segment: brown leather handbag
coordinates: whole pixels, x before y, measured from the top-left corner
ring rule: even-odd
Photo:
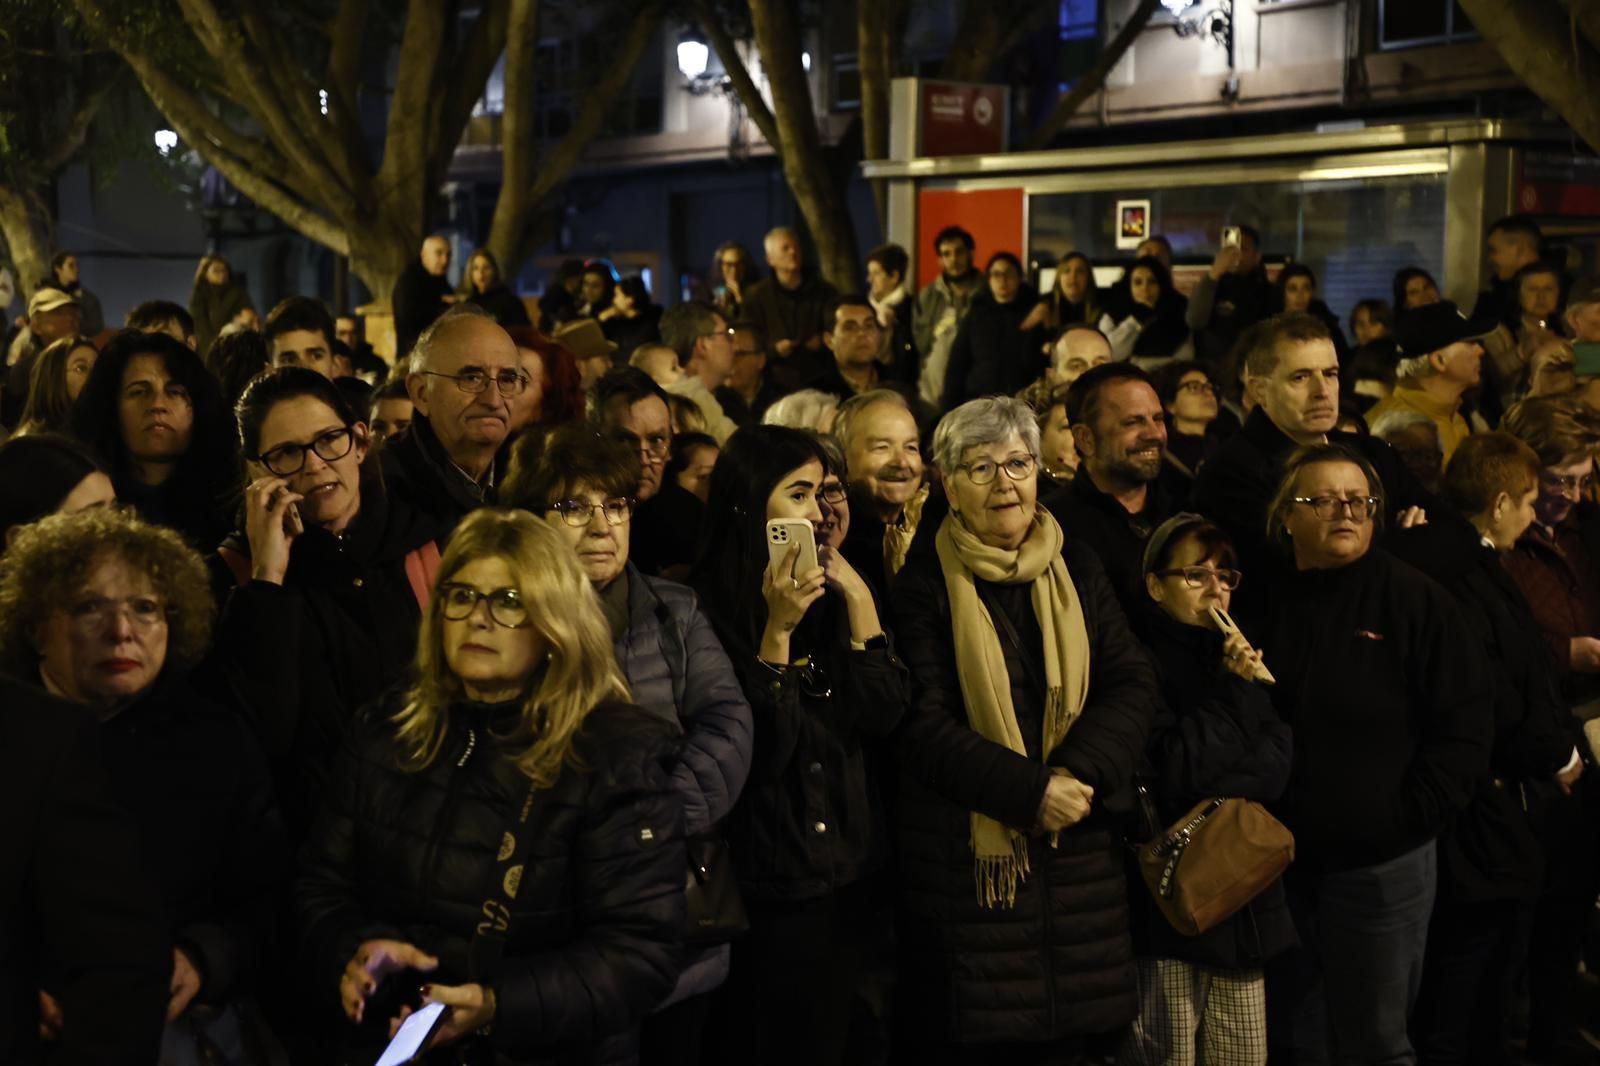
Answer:
[[[1236,913],[1281,876],[1295,856],[1293,834],[1259,804],[1245,799],[1218,797],[1201,801],[1178,821],[1138,849],[1138,865],[1159,909],[1176,930],[1190,937],[1204,933]]]

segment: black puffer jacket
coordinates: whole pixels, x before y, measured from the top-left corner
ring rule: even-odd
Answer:
[[[1014,300],[1005,304],[998,303],[987,287],[976,295],[952,345],[941,406],[947,411],[970,399],[993,394],[1012,395],[1041,376],[1045,367],[1043,330],[1037,329],[1022,330],[1022,326],[1038,300],[1031,287],[1023,284]]]
[[[685,859],[681,805],[663,769],[674,739],[659,717],[625,704],[603,704],[590,713],[578,735],[574,753],[584,769],[564,768],[556,783],[536,795],[529,823],[533,843],[513,908],[504,956],[491,974],[471,975],[467,953],[489,893],[500,842],[529,788],[499,740],[516,726],[518,706],[463,703],[452,706],[445,740],[432,765],[416,773],[397,769],[391,704],[364,714],[332,796],[311,832],[294,889],[308,983],[322,1003],[336,1007],[340,973],[362,941],[390,937],[414,944],[441,959],[431,979],[441,984],[486,983],[497,993],[498,1014],[488,1041],[502,1063],[617,1061],[627,1057],[633,1027],[673,986],[683,934]]]
[[[1115,1029],[1134,1017],[1136,1006],[1120,819],[1134,807],[1133,781],[1157,698],[1155,677],[1093,553],[1069,540],[1064,555],[1082,604],[1090,646],[1090,692],[1082,713],[1056,751],[1042,754],[1043,639],[1025,586],[977,585],[990,613],[1006,615],[1022,646],[999,626],[1018,724],[1029,747],[1025,758],[971,730],[956,671],[949,597],[936,554],[915,551],[895,583],[895,617],[913,682],[912,707],[894,745],[901,769],[895,806],[901,905],[897,929],[906,999],[922,1012],[912,1025],[934,1039],[957,1043],[1044,1042]],[[1052,766],[1064,768],[1096,789],[1090,817],[1061,833],[1053,850],[1041,834],[1030,837],[1030,874],[1018,884],[1014,908],[979,907],[970,839],[970,813],[975,810],[1024,831],[1035,825]]]
[[[1210,797],[1239,797],[1265,803],[1278,800],[1287,786],[1293,759],[1292,736],[1262,685],[1246,681],[1223,669],[1223,636],[1219,631],[1180,624],[1148,600],[1134,614],[1135,628],[1156,661],[1164,703],[1152,729],[1149,746],[1152,795],[1160,828],[1172,825],[1199,802]],[[1146,886],[1134,875],[1135,946],[1141,957],[1177,959],[1227,969],[1255,969],[1298,942],[1281,881],[1276,881],[1238,913],[1199,937],[1179,934],[1154,906]]]

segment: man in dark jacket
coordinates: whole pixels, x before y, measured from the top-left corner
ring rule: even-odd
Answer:
[[[823,338],[832,365],[809,386],[845,400],[877,387],[885,369],[878,360],[886,339],[872,305],[864,298],[848,294],[836,300]]]
[[[6,841],[8,860],[0,865],[0,1061],[13,1065],[58,1064],[76,1066],[143,1066],[157,1059],[173,968],[173,952],[157,895],[138,854],[132,823],[114,800],[99,759],[98,725],[83,709],[16,682],[0,679],[0,833]],[[59,1012],[58,1035],[49,1046],[38,1041],[40,990],[48,992]]]
[[[1247,327],[1271,315],[1277,296],[1266,276],[1257,229],[1241,225],[1239,244],[1220,248],[1209,271],[1203,276],[1190,296],[1185,315],[1187,326],[1194,332],[1198,357],[1217,361],[1227,354]]]
[[[1067,392],[1067,414],[1081,462],[1071,483],[1046,495],[1042,502],[1060,521],[1068,536],[1086,542],[1098,555],[1125,610],[1130,612],[1148,599],[1143,587],[1142,556],[1150,533],[1173,513],[1178,502],[1166,480],[1171,467],[1165,461],[1167,436],[1165,411],[1150,379],[1142,370],[1128,363],[1111,363],[1086,371]]]
[[[766,340],[768,355],[767,375],[788,392],[800,388],[826,371],[827,363],[822,336],[827,327],[829,310],[838,293],[826,280],[806,276],[799,237],[790,227],[776,227],[765,236],[764,249],[773,274],[752,284],[746,292],[743,315],[759,328]]]
[[[905,281],[910,262],[906,250],[895,244],[885,244],[870,252],[867,259],[868,298],[877,316],[887,342],[879,357],[886,378],[914,387],[920,373],[920,354],[914,342],[912,321],[915,302]]]
[[[425,515],[461,518],[476,507],[494,503],[496,482],[503,473],[504,457],[501,452],[507,438],[511,416],[509,400],[529,387],[530,382],[511,337],[489,315],[469,304],[447,316],[423,332],[412,355],[406,384],[416,412],[406,434],[388,443],[380,453],[388,490]]]
[[[1520,302],[1514,279],[1520,269],[1539,262],[1543,240],[1542,231],[1532,219],[1524,215],[1514,215],[1499,219],[1490,228],[1486,241],[1488,262],[1492,273],[1488,287],[1480,293],[1472,314],[1473,320],[1490,320],[1510,324],[1518,322],[1521,316]]]
[[[1266,533],[1267,510],[1289,455],[1298,447],[1327,441],[1352,447],[1372,464],[1382,482],[1390,513],[1383,516],[1387,528],[1407,528],[1424,516],[1430,500],[1385,442],[1333,429],[1338,415],[1339,381],[1337,355],[1325,326],[1313,316],[1289,313],[1263,324],[1245,361],[1248,384],[1257,402],[1242,428],[1200,472],[1194,486],[1194,507],[1229,531],[1239,553],[1242,571],[1256,576],[1235,600],[1252,605],[1263,583],[1281,563],[1281,555],[1269,549]]]
[[[392,298],[396,343],[396,359],[407,358],[423,331],[441,315],[456,300],[446,275],[450,264],[451,252],[449,240],[435,234],[425,239],[418,258],[408,263],[396,284]]]

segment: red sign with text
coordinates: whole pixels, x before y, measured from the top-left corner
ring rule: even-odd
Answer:
[[[1006,150],[1007,90],[1000,86],[923,80],[920,84],[920,136],[919,155],[925,157],[996,153]]]

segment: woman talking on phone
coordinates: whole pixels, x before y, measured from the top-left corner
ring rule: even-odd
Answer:
[[[726,825],[751,928],[734,946],[723,1017],[713,1021],[708,1037],[730,1041],[722,1056],[713,1048],[707,1061],[825,1064],[842,1062],[863,948],[871,939],[872,887],[889,854],[877,781],[872,778],[869,746],[896,726],[907,702],[907,672],[894,654],[869,587],[840,553],[818,545],[817,531],[845,498],[842,484],[824,484],[831,465],[825,448],[808,432],[774,425],[743,429],[730,438],[711,477],[703,553],[691,577],[751,704],[756,729],[750,777]],[[779,546],[770,548],[771,529],[778,531]]]
[[[286,817],[297,840],[304,833],[352,713],[395,683],[411,660],[438,546],[449,530],[425,519],[385,492],[375,464],[367,463],[369,433],[332,382],[314,370],[285,366],[254,380],[236,405],[240,439],[249,466],[244,496],[244,528],[221,543],[213,576],[226,587],[213,662],[262,737],[273,760]]]
[[[631,1061],[638,1022],[672,987],[683,937],[685,858],[682,808],[663,767],[675,739],[660,717],[630,705],[600,604],[572,549],[555,529],[526,512],[483,509],[463,520],[443,557],[419,635],[413,684],[363,711],[304,850],[293,892],[313,995],[357,1024],[350,1049],[376,1051],[411,1012],[432,1003],[446,1006],[427,1062],[567,1063]]]

